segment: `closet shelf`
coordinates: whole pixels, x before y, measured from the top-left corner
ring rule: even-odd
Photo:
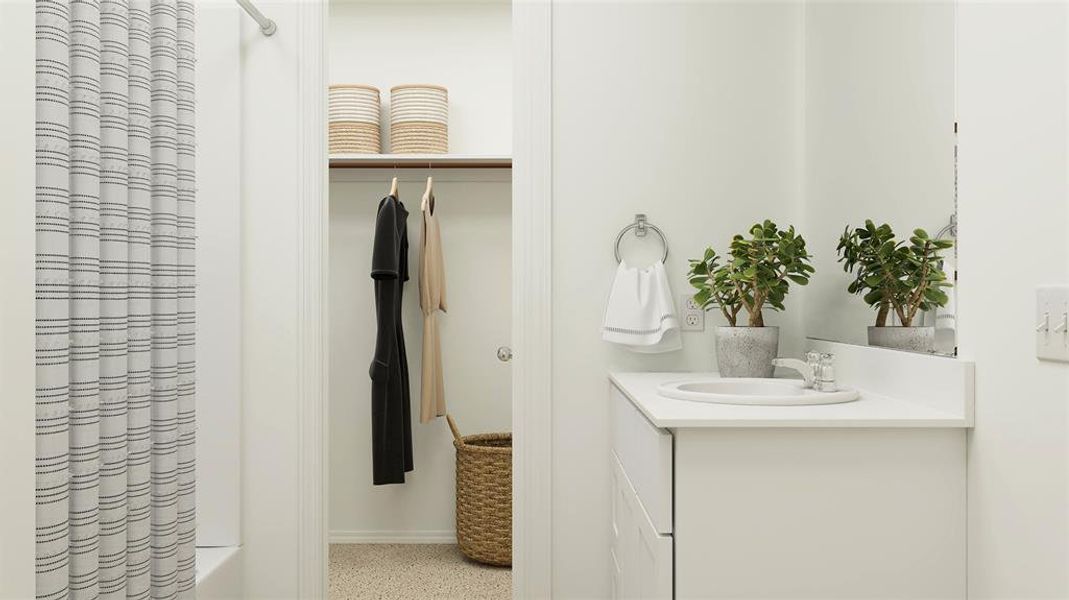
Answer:
[[[512,168],[512,156],[501,155],[417,154],[330,154],[329,163],[330,168],[452,168]]]

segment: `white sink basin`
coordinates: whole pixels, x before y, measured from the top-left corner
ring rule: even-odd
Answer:
[[[801,380],[749,378],[704,378],[676,381],[663,384],[658,387],[658,393],[664,397],[683,400],[725,404],[756,405],[812,405],[842,403],[856,400],[859,395],[856,389],[842,387],[836,392],[822,392],[806,388]]]

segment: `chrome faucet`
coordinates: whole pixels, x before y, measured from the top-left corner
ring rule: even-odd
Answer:
[[[835,356],[830,353],[821,353],[813,351],[805,353],[805,361],[791,358],[776,358],[772,360],[773,366],[788,368],[798,372],[803,376],[804,387],[823,392],[831,392],[839,390],[835,380],[833,361]]]

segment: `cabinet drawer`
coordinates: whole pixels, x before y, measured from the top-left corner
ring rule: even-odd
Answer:
[[[629,479],[614,454],[611,459],[613,475],[613,539],[610,551],[612,595],[613,599],[658,599],[669,600],[673,597],[674,545],[672,536],[658,533],[641,504]]]
[[[612,448],[655,529],[658,533],[672,533],[672,505],[673,441],[671,433],[653,426],[645,417],[615,385],[610,385]]]

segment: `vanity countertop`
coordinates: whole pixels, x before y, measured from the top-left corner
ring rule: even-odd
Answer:
[[[838,404],[783,406],[728,405],[664,398],[657,393],[658,386],[664,383],[684,379],[718,377],[715,373],[667,372],[612,372],[609,378],[656,427],[667,428],[752,427],[856,427],[947,428],[965,428],[971,425],[961,416],[941,411],[922,403],[880,395],[860,389],[860,398],[856,401]]]

